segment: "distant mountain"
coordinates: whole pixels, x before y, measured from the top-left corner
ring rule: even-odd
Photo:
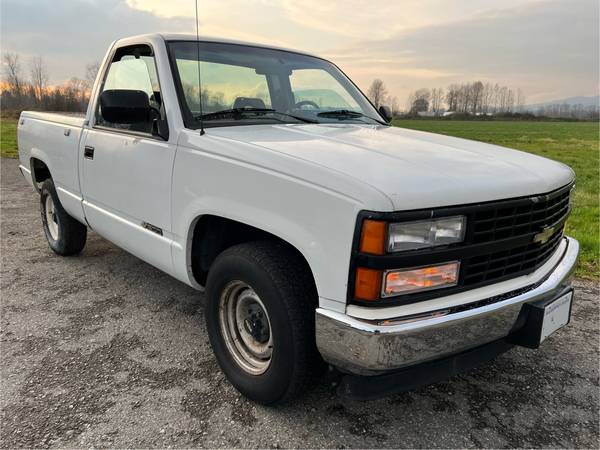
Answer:
[[[564,104],[575,105],[580,104],[586,106],[590,106],[599,105],[600,101],[600,94],[595,96],[576,96],[563,99],[554,100],[541,103],[526,105],[524,109],[536,109],[540,107],[549,105],[558,104]]]

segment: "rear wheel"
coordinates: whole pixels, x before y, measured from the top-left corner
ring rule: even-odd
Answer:
[[[312,280],[297,254],[283,244],[267,242],[256,242],[238,245],[224,251],[215,261],[208,274],[206,320],[210,342],[220,366],[231,383],[243,394],[251,399],[264,404],[272,404],[286,402],[304,391],[323,367],[315,345],[314,314],[317,303],[316,289]]]
[[[52,180],[48,179],[43,182],[41,189],[40,202],[40,206],[43,228],[50,247],[55,253],[65,256],[77,254],[81,252],[85,245],[87,236],[87,227],[79,222],[68,214],[61,205]]]

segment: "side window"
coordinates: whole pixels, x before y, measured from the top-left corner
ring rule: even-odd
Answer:
[[[105,77],[101,92],[117,89],[132,90],[141,90],[148,95],[151,107],[162,114],[162,100],[154,56],[150,47],[145,45],[126,47],[118,49],[110,65]],[[151,133],[152,129],[152,123],[120,124],[110,123],[103,119],[99,102],[98,103],[96,113],[96,124],[102,126],[124,130]]]

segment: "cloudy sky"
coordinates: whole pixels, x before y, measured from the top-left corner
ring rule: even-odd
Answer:
[[[375,77],[383,79],[389,90],[403,104],[409,92],[421,87],[444,87],[453,82],[480,80],[500,83],[524,90],[528,104],[580,95],[597,95],[599,88],[599,0],[370,0],[199,0],[201,34],[280,45],[315,53],[333,60],[364,90]],[[85,65],[101,59],[110,41],[127,35],[160,31],[195,33],[193,0],[1,0],[1,51],[19,52],[25,64],[32,56],[43,55],[49,70],[52,83],[57,84],[73,76],[83,77]]]

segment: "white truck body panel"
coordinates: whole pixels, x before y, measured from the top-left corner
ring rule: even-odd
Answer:
[[[173,174],[173,192],[178,192],[173,198],[173,231],[183,250],[191,238],[192,222],[203,214],[221,216],[254,226],[281,238],[298,249],[309,263],[323,304],[336,301],[338,309],[344,309],[351,247],[357,212],[370,204],[378,208],[390,208],[389,199],[369,186],[306,161],[273,152],[257,146],[222,137],[210,130],[205,136],[189,131],[182,132]],[[174,261],[181,276],[190,262],[178,255],[174,250]]]
[[[172,274],[171,239],[171,177],[176,148],[174,144],[153,139],[120,134],[109,131],[92,129],[86,132],[85,144],[95,147],[94,160],[83,159],[83,169],[81,182],[84,199],[83,203],[86,217],[90,226],[100,234],[126,250],[133,253],[164,271]],[[141,227],[142,222],[147,222],[159,227],[164,231],[162,237]]]
[[[67,212],[80,221],[85,222],[85,217],[82,209],[78,167],[79,155],[79,147],[85,116],[26,111],[21,114],[20,122],[27,122],[20,125],[18,136],[20,165],[29,170],[31,157],[45,162],[55,179],[56,189],[62,204]]]
[[[527,153],[479,142],[394,127],[372,126],[353,124],[317,124],[313,125],[278,125],[247,127],[232,127],[213,130],[212,134],[252,144],[324,167],[333,172],[338,172],[380,192],[391,199],[387,211],[398,211],[473,203],[531,195],[551,191],[567,184],[575,176],[568,166]]]

